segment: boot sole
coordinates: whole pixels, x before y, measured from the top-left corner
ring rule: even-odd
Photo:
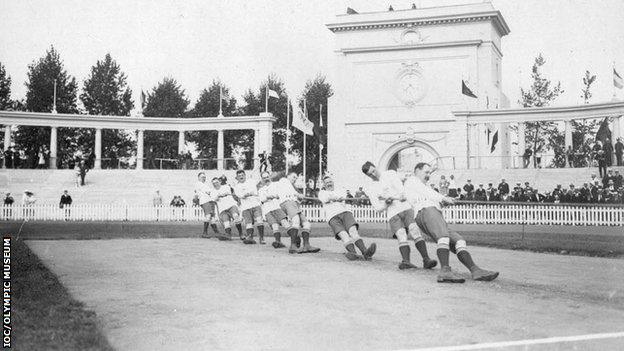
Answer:
[[[358,260],[358,258],[359,258],[357,254],[351,252],[347,252],[346,254],[345,252],[345,257],[349,260],[351,261]]]
[[[437,266],[437,261],[435,260],[431,260],[427,262],[427,263],[423,265],[425,269],[432,269]]]
[[[464,283],[465,281],[465,279],[461,278],[441,278],[443,279],[438,278],[437,281],[439,283]]]
[[[218,239],[218,240],[223,241],[231,241],[232,239],[228,237],[219,236]]]
[[[476,278],[474,278],[474,280],[479,281],[491,281],[497,278],[499,274],[499,272],[493,272],[495,273],[483,276]]]
[[[401,265],[400,263],[399,268],[401,270],[414,269],[418,269],[417,268],[415,265]]]

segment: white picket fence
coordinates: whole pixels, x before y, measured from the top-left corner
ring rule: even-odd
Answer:
[[[624,206],[590,206],[572,205],[522,204],[512,203],[510,204],[459,204],[444,208],[444,215],[449,223],[466,224],[521,224],[544,225],[603,226],[624,226]],[[0,219],[18,221],[25,220],[48,221],[175,221],[202,221],[204,217],[201,207],[162,207],[108,204],[84,204],[63,208],[53,205],[42,205],[24,206],[18,205],[0,207]],[[386,214],[375,210],[369,206],[351,208],[356,219],[360,223],[382,223],[386,221]],[[325,222],[323,207],[315,205],[303,206],[304,213],[311,222]]]

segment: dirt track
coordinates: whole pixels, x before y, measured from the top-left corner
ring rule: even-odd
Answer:
[[[601,258],[566,256],[475,247],[471,250],[477,264],[501,271],[501,277],[493,283],[468,282],[463,285],[440,285],[435,282],[436,271],[399,271],[396,266],[399,257],[394,240],[375,239],[380,248],[373,262],[347,262],[342,255],[342,246],[331,237],[313,239],[324,251],[315,255],[289,255],[283,250],[278,251],[269,246],[245,246],[238,242],[219,242],[215,240],[185,238],[173,239],[28,241],[29,245],[72,293],[96,312],[112,345],[120,350],[367,350],[412,349],[426,347],[624,331],[624,260]],[[574,344],[584,349],[601,349],[624,343],[624,339]],[[467,272],[454,257],[450,263],[462,272]],[[521,350],[545,349],[536,345]],[[560,345],[563,351],[571,345]]]

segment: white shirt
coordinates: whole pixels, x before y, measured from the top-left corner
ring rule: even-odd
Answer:
[[[322,202],[325,212],[326,220],[328,221],[335,216],[339,214],[344,212],[349,211],[344,201],[334,201],[340,198],[345,198],[344,193],[336,190],[321,190],[318,195],[319,200]]]
[[[417,177],[410,177],[405,182],[405,191],[409,202],[413,208],[416,215],[422,208],[431,207],[435,207],[441,210],[440,204],[444,196],[434,190],[429,186],[423,183]]]
[[[259,197],[257,188],[255,180],[250,179],[246,179],[245,183],[237,183],[234,187],[234,192],[239,198],[241,202],[241,206],[240,207],[241,211],[253,208],[262,205]],[[249,195],[246,198],[245,195]]]
[[[199,200],[200,205],[212,201],[210,195],[210,191],[214,189],[211,185],[206,182],[197,181],[196,185],[195,186],[195,192],[198,194]]]
[[[276,210],[280,208],[280,202],[278,198],[267,199],[271,197],[277,196],[275,183],[271,182],[265,185],[261,185],[258,191],[259,198],[262,203],[262,210],[265,215],[271,211]]]
[[[280,204],[290,200],[293,201],[297,201],[298,199],[297,195],[299,194],[295,189],[291,182],[287,178],[283,178],[274,183],[275,189],[275,193],[278,195]]]
[[[232,207],[237,205],[237,204],[232,195],[232,188],[228,185],[221,185],[219,189],[211,189],[210,194],[211,200],[216,202],[218,207],[218,211],[221,212],[226,210]]]
[[[384,198],[392,197],[399,198],[405,194],[402,177],[395,170],[388,170],[381,173],[378,181],[373,181],[371,185],[367,190],[372,205],[379,211],[386,209],[388,218],[392,217],[395,215],[411,208],[410,204],[406,201],[393,200],[391,204],[386,204],[384,200],[379,199],[380,196]]]

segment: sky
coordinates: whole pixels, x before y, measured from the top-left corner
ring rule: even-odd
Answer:
[[[292,0],[157,0],[54,0],[1,0],[0,5],[0,61],[12,78],[12,98],[24,98],[26,90],[24,85],[28,65],[45,54],[51,44],[59,51],[68,72],[77,79],[81,88],[93,64],[109,52],[127,75],[135,102],[139,101],[140,91],[151,89],[165,77],[173,77],[179,82],[194,106],[201,90],[208,87],[215,78],[221,78],[238,100],[248,88],[256,90],[269,73],[275,73],[284,80],[287,91],[291,97],[299,96],[307,80],[315,77],[319,73],[326,75],[331,84],[333,78],[334,46],[333,35],[325,26],[338,14],[345,13],[348,5],[360,12],[385,10],[390,4],[396,9],[408,9],[414,2],[420,7],[461,3],[480,2],[475,0],[316,0],[312,1]],[[536,55],[542,52],[547,62],[543,70],[546,76],[555,81],[561,81],[564,92],[554,105],[574,105],[582,103],[580,92],[585,69],[597,75],[592,103],[612,100],[612,66],[614,61],[620,73],[624,74],[624,0],[492,0],[494,7],[501,11],[512,32],[503,39],[503,90],[514,106],[519,97],[519,86],[527,87],[530,83],[530,69]],[[624,91],[620,90],[617,97],[624,100]]]

